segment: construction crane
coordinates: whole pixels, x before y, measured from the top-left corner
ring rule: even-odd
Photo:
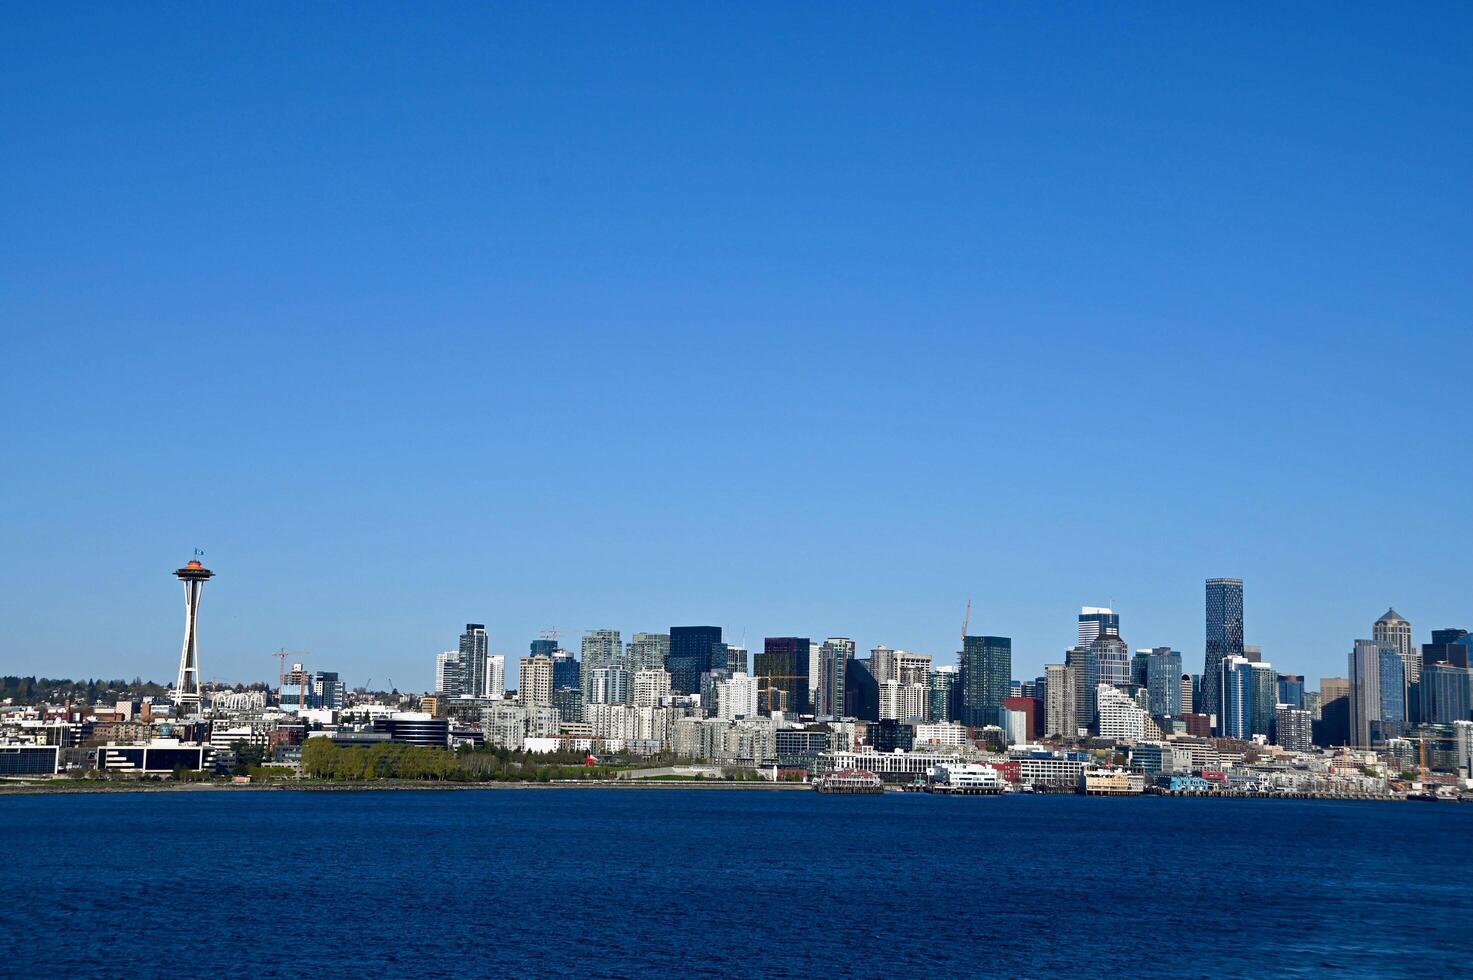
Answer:
[[[961,632],[961,640],[963,649],[965,649],[965,640],[968,634],[970,619],[970,612],[972,601],[969,596],[967,600],[964,615],[964,620]]]
[[[279,661],[278,690],[285,684],[286,674],[285,662],[289,654],[285,648],[282,648],[273,654]]]

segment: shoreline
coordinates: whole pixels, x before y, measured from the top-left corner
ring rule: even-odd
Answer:
[[[812,790],[812,784],[767,782],[622,780],[588,781],[567,781],[533,782],[492,781],[481,783],[465,783],[430,781],[267,784],[164,783],[152,784],[87,785],[47,784],[0,785],[0,796],[107,794],[112,793],[209,792],[352,792],[385,791],[431,792],[528,789],[545,790],[580,790],[623,789],[646,790],[675,789],[783,791]]]

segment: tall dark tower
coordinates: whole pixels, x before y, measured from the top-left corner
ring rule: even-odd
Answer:
[[[1231,578],[1211,578],[1205,582],[1205,654],[1202,681],[1202,704],[1196,706],[1199,713],[1223,716],[1220,676],[1221,663],[1227,657],[1244,655],[1244,603],[1243,580]]]
[[[197,556],[173,574],[184,583],[186,610],[185,632],[174,698],[183,716],[187,709],[199,710],[201,699],[197,634],[197,619],[203,585],[215,573],[203,567]]]

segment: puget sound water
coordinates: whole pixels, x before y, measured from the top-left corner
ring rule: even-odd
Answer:
[[[856,976],[1112,976],[1116,977],[1469,976],[1473,966],[1473,806],[1444,804],[1032,796],[946,798],[915,794],[849,798],[794,792],[668,788],[346,792],[214,791],[0,797],[6,875],[0,923],[0,977],[107,977]]]

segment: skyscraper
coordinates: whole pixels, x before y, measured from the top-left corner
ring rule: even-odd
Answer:
[[[486,689],[483,697],[499,700],[505,698],[505,655],[491,655],[486,658]]]
[[[442,652],[436,656],[436,674],[435,689],[439,696],[449,698],[458,697],[464,694],[464,671],[462,667],[459,650]]]
[[[519,666],[519,685],[518,696],[520,701],[527,706],[552,706],[552,662],[550,658],[541,656],[529,657],[521,658]]]
[[[596,669],[624,663],[624,650],[619,630],[596,629],[584,632],[581,645],[580,684],[585,706],[592,704],[592,671]]]
[[[1455,721],[1473,719],[1473,671],[1466,667],[1458,667],[1448,663],[1428,663],[1423,666],[1422,677],[1418,686],[1420,702],[1420,717],[1422,722],[1428,724],[1451,724]]]
[[[546,636],[529,642],[529,652],[531,656],[543,656],[552,657],[559,648],[556,638]],[[555,634],[556,631],[548,631]]]
[[[1381,647],[1396,654],[1403,660],[1406,684],[1418,683],[1422,667],[1421,649],[1413,642],[1413,627],[1392,608],[1373,624],[1373,638]]]
[[[727,666],[726,648],[722,641],[722,628],[718,626],[673,626],[669,631],[668,652],[664,666],[671,676],[671,691],[678,694],[696,694],[700,692],[702,674]]]
[[[1379,659],[1379,738],[1386,739],[1401,737],[1406,731],[1407,703],[1406,663],[1402,656],[1393,650],[1381,647]]]
[[[1349,730],[1351,744],[1363,747],[1372,746],[1374,737],[1373,726],[1379,719],[1381,704],[1380,682],[1381,678],[1380,661],[1381,647],[1376,641],[1357,639],[1349,656],[1350,683],[1349,702]]]
[[[1010,695],[1011,669],[1011,638],[992,636],[965,636],[960,664],[961,718],[964,724],[975,726],[995,725],[1001,723],[1000,711],[1004,700]]]
[[[483,624],[467,624],[464,633],[460,636],[459,647],[461,667],[464,673],[463,692],[473,697],[487,697],[486,659],[489,653],[487,632]]]
[[[854,657],[857,645],[851,638],[834,637],[826,640],[819,649],[818,700],[815,710],[817,716],[835,719],[845,717],[844,701],[845,673],[848,664]]]
[[[1119,617],[1112,609],[1105,607],[1082,607],[1078,619],[1078,645],[1086,648],[1098,637],[1102,635],[1120,636]]]
[[[1196,708],[1199,713],[1220,714],[1222,710],[1220,690],[1221,678],[1221,663],[1225,657],[1244,655],[1244,599],[1243,580],[1231,578],[1210,578],[1205,582],[1205,659],[1202,677],[1202,696]]]
[[[1218,723],[1218,733],[1225,738],[1248,739],[1253,733],[1254,684],[1253,663],[1242,656],[1227,656],[1219,664],[1219,689],[1222,708]]]
[[[1179,718],[1183,712],[1181,696],[1182,690],[1182,655],[1168,647],[1157,647],[1147,652],[1145,664],[1145,686],[1148,692],[1151,715],[1158,717]]]
[[[633,672],[649,670],[665,670],[670,648],[670,634],[639,632],[633,636],[627,647],[628,668]]]
[[[203,586],[213,575],[196,557],[173,573],[183,583],[186,609],[185,628],[179,668],[174,693],[174,699],[182,716],[198,709],[202,700],[200,685],[199,656],[197,636],[197,621]]]
[[[1097,662],[1097,683],[1109,684],[1116,687],[1123,687],[1131,683],[1130,655],[1126,642],[1117,634],[1102,633],[1089,644],[1089,653]]]
[[[556,648],[549,654],[532,653],[533,657],[541,655],[549,656],[553,664],[553,685],[555,690],[569,688],[581,690],[581,668],[578,658],[568,650]],[[576,721],[576,718],[566,718],[563,720]]]
[[[1046,681],[1045,702],[1045,736],[1077,738],[1079,724],[1076,700],[1078,685],[1075,668],[1060,664],[1046,664],[1044,668]]]
[[[754,671],[762,697],[762,707],[768,715],[776,711],[782,711],[791,716],[811,712],[808,696],[810,641],[805,637],[765,638],[763,652],[754,656]]]
[[[957,692],[959,668],[953,665],[942,665],[934,668],[930,676],[930,706],[929,717],[931,722],[952,722],[958,717],[958,699]]]

